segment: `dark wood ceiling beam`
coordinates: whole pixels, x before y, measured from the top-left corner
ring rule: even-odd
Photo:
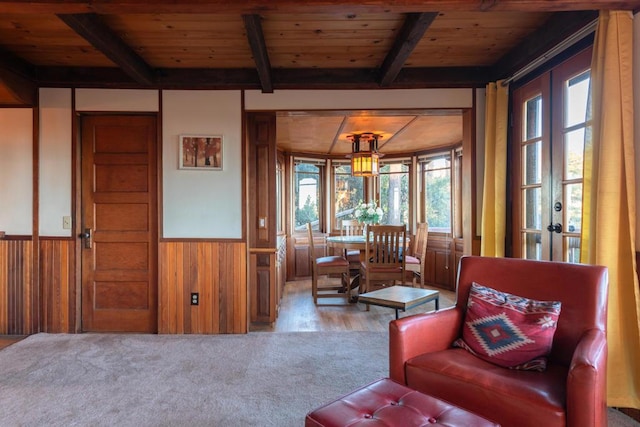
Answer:
[[[263,32],[261,24],[261,19],[260,15],[253,14],[255,15],[243,15],[243,18],[248,40],[257,69],[263,92],[268,93],[273,93],[273,86],[271,78],[271,67]]]
[[[4,68],[0,68],[0,86],[4,86],[14,99],[16,104],[32,106],[35,105],[37,92],[37,86],[33,81],[25,79],[25,78]]]
[[[272,69],[273,90],[294,89],[379,89],[377,69],[276,69]],[[257,71],[253,69],[160,69],[155,84],[151,87],[165,89],[262,89]],[[398,89],[468,87],[485,87],[490,68],[476,67],[460,68],[404,68],[389,88]],[[79,87],[133,88],[140,86],[119,69],[66,67],[48,67],[39,69],[39,85],[50,87],[70,86]]]
[[[91,13],[108,14],[133,13],[220,13],[255,14],[267,12],[290,13],[366,13],[385,12],[398,13],[448,11],[511,11],[550,12],[584,10],[637,10],[640,6],[640,0],[507,0],[405,0],[401,2],[390,2],[386,0],[369,0],[365,2],[353,0],[253,0],[229,2],[228,0],[126,0],[36,0],[32,1],[16,0],[0,0],[0,13],[43,13],[66,14]]]
[[[23,77],[29,80],[35,80],[37,68],[31,64],[11,52],[4,49],[0,48],[0,69],[5,69]]]
[[[390,50],[384,60],[380,72],[380,86],[384,87],[388,87],[398,74],[403,67],[406,61],[422,38],[426,31],[438,15],[437,11],[427,13],[411,13],[407,15],[404,23]]]
[[[15,104],[24,105],[34,105],[37,92],[37,87],[35,83],[37,68],[10,52],[0,48],[0,84],[12,95],[15,100]]]
[[[521,43],[500,59],[494,66],[489,81],[508,78],[528,65],[542,57],[550,51],[598,19],[598,11],[581,11],[577,12],[563,12],[555,14],[542,26]]]
[[[58,14],[57,16],[78,34],[84,38],[97,49],[100,51],[137,82],[143,85],[150,85],[154,83],[155,77],[154,72],[150,66],[125,43],[108,27],[104,23],[98,15],[94,14]]]

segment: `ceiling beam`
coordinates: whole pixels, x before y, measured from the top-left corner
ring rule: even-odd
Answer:
[[[25,105],[34,105],[37,91],[37,87],[35,82],[37,69],[32,65],[21,58],[10,52],[0,48],[0,85],[4,87],[14,98],[16,104]]]
[[[0,86],[2,86],[12,95],[16,102],[16,104],[34,106],[36,102],[37,86],[33,81],[25,79],[25,78],[11,71],[4,68],[0,68]]]
[[[6,69],[27,79],[31,80],[35,80],[36,76],[37,68],[28,62],[19,57],[13,53],[2,48],[0,48],[0,69]]]
[[[277,69],[272,69],[273,90],[294,89],[379,89],[377,69]],[[181,69],[158,69],[156,82],[150,87],[165,89],[262,89],[257,71],[253,69]],[[484,87],[488,79],[490,69],[485,67],[441,67],[436,68],[404,68],[389,87],[394,89]],[[129,78],[122,70],[114,68],[62,67],[43,67],[38,69],[38,84],[47,87],[59,87],[63,86],[82,87],[135,88],[141,86]]]
[[[244,22],[248,40],[257,69],[262,88],[263,93],[273,93],[273,86],[271,78],[271,67],[263,32],[261,24],[261,19],[260,15],[255,14],[251,15],[242,15]]]
[[[426,31],[438,15],[437,11],[427,13],[412,13],[408,14],[400,31],[394,42],[392,47],[385,58],[381,67],[380,74],[380,86],[384,87],[388,87],[397,76],[406,61],[422,38]]]
[[[584,28],[592,24],[598,17],[598,11],[580,11],[578,12],[564,12],[553,14],[546,23],[500,59],[497,63],[493,65],[490,81],[509,78],[530,64],[545,56],[548,52],[560,45]]]
[[[89,13],[91,14],[58,14],[57,16],[71,28],[112,61],[127,74],[137,82],[143,85],[150,85],[154,83],[155,77],[153,69],[109,28],[104,23],[98,15]]]
[[[68,1],[54,0],[0,0],[0,13],[44,13],[67,14],[90,13],[108,14],[131,13],[210,13],[255,14],[267,12],[288,13],[374,13],[387,12],[394,13],[452,11],[511,11],[550,12],[584,10],[637,10],[640,6],[640,0],[477,0],[405,0],[401,1],[375,0],[362,1],[350,0],[251,0],[230,2],[226,0],[113,0],[106,1],[86,0],[72,0]]]

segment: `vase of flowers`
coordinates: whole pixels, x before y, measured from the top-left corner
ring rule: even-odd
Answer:
[[[354,211],[354,215],[355,219],[362,223],[366,225],[378,224],[381,220],[383,215],[382,209],[373,201],[366,203],[361,201],[356,207]]]

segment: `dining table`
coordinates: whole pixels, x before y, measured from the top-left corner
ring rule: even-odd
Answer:
[[[357,235],[344,235],[326,236],[326,242],[328,247],[331,248],[343,250],[360,250],[360,260],[364,262],[366,249],[366,238],[364,234],[359,234]],[[357,300],[357,296],[359,292],[360,276],[359,272],[352,277],[350,288],[352,296],[352,300]],[[405,247],[406,248],[409,243],[409,239],[408,238]]]

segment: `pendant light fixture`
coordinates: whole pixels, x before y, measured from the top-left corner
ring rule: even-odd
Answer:
[[[382,156],[378,151],[378,140],[383,136],[370,132],[347,134],[347,138],[352,144],[352,153],[347,156],[351,158],[351,170],[352,176],[370,177],[379,175],[379,160]]]

